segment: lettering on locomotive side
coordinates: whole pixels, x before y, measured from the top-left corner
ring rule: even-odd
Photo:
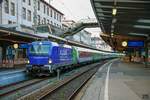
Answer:
[[[71,58],[71,49],[61,48],[59,51],[59,58],[61,61],[70,60]]]
[[[60,55],[67,55],[67,49],[60,49],[59,54]]]

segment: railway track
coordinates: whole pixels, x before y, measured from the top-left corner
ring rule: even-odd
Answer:
[[[1,87],[1,89],[0,92],[1,90],[0,94],[0,98],[6,96],[10,94],[12,94],[20,90],[30,86],[38,83],[44,80],[45,80],[45,78],[43,79],[34,79],[30,80],[32,79],[24,81],[12,84],[11,84],[7,86]]]
[[[38,91],[32,93],[20,98],[19,100],[71,100],[77,95],[79,91],[87,82],[96,72],[99,67],[99,66],[103,65],[99,63],[99,64],[90,65],[90,67],[88,67],[82,71],[72,76],[57,83],[50,86],[46,86],[41,89]]]
[[[1,71],[0,73],[0,77],[3,76],[10,75],[18,73],[21,73],[27,71],[24,69],[20,70],[14,71],[13,70],[8,72],[6,71]]]
[[[0,86],[0,90],[2,90],[8,87],[14,86],[21,83],[28,81],[29,80],[24,80],[10,84],[2,86]]]
[[[64,100],[68,100],[66,98],[71,98],[69,100],[75,96],[83,85],[88,81],[96,71],[98,67],[96,66],[100,66],[100,63],[96,63],[94,64],[86,65],[86,66],[75,69],[66,73],[62,73],[60,81],[59,79],[58,81],[57,77],[48,77],[44,78],[34,79],[29,80],[20,82],[13,84],[7,86],[1,87],[0,92],[0,99],[8,100],[9,99],[14,100],[18,99],[25,100],[32,100],[43,99],[48,98],[49,100],[49,95],[52,96],[54,96],[54,94],[50,94],[53,93],[55,93],[55,95],[60,94],[57,91],[64,87],[64,88],[68,89],[67,87],[71,86],[75,86],[73,85],[66,86],[64,85],[73,84],[78,84],[74,87],[69,87],[71,88],[71,92],[69,88],[69,93],[68,91],[67,93],[63,92],[66,94],[68,94],[68,96],[64,96],[65,99]],[[53,99],[51,100],[57,100],[57,99],[57,98]],[[58,99],[59,100],[63,100],[64,99]],[[54,97],[59,97],[60,96],[56,96]],[[83,81],[80,81],[81,80]]]
[[[69,80],[68,80],[64,82],[59,86],[53,89],[50,93],[46,94],[39,98],[41,100],[72,100],[76,95],[82,87],[95,73],[98,68],[98,67],[94,68],[91,68],[85,71],[84,72],[77,75]]]

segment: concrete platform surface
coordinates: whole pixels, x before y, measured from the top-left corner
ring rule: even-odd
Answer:
[[[77,99],[80,100],[78,99],[83,100],[150,100],[150,65],[149,68],[145,68],[143,64],[127,63],[121,62],[120,60],[116,59],[109,62],[102,66],[88,83],[87,87],[85,89],[81,90],[81,93],[79,93],[80,99],[78,96]]]

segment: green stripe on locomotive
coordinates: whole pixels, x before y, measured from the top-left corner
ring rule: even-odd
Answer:
[[[77,52],[76,48],[73,47],[73,63],[76,64],[77,64],[78,54],[78,50]]]

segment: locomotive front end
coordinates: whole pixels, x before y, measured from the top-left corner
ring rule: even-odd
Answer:
[[[33,43],[29,44],[28,53],[28,65],[26,66],[27,70],[27,72],[31,73],[32,75],[33,73],[36,74],[46,73],[45,72],[51,73],[51,67],[52,61],[50,57],[51,53],[51,43],[49,42],[42,42],[38,41],[40,42],[31,42]]]

